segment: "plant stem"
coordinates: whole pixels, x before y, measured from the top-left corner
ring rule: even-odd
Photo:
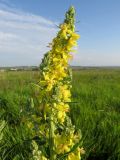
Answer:
[[[55,160],[56,156],[55,157],[54,146],[54,132],[55,128],[53,118],[53,113],[51,108],[51,113],[49,119],[50,117],[50,121],[49,132],[49,140],[50,146],[49,144],[50,150],[50,160]]]

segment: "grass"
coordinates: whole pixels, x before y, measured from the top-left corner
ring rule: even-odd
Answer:
[[[72,93],[73,97],[71,105],[71,114],[72,120],[75,125],[77,129],[81,129],[83,140],[83,145],[86,151],[86,153],[83,157],[84,160],[120,160],[120,69],[104,69],[88,69],[74,70],[73,74],[73,78],[72,85],[73,83]],[[1,160],[4,156],[4,160],[15,160],[30,159],[30,155],[31,149],[27,143],[30,143],[31,137],[30,132],[27,128],[25,123],[23,123],[25,118],[30,115],[25,114],[29,112],[31,89],[31,82],[36,82],[39,76],[39,72],[25,71],[20,71],[18,72],[8,72],[0,73],[0,98],[1,116],[1,120],[6,120],[8,122],[7,129],[8,130],[4,129],[4,134],[2,137],[6,143],[0,147]]]
[[[72,89],[73,96],[73,100],[78,101],[79,103],[72,106],[72,117],[75,124],[78,128],[81,128],[84,140],[84,145],[86,149],[86,154],[89,158],[87,159],[95,159],[105,160],[109,159],[114,160],[120,159],[120,70],[116,69],[110,70],[95,69],[93,70],[87,70],[75,71],[73,77],[74,77],[73,84],[73,91]]]

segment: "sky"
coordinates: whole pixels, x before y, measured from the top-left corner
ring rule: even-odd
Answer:
[[[76,29],[77,33],[79,33],[81,37],[76,48],[77,52],[73,54],[73,59],[70,63],[71,65],[78,66],[120,66],[120,0],[0,0],[0,66],[34,66],[39,65],[44,55],[49,49],[47,46],[52,40],[56,36],[58,29],[57,25],[63,22],[65,13],[72,4],[76,10]]]

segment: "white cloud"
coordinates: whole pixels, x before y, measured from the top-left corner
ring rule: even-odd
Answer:
[[[1,19],[5,20],[4,21],[6,20],[11,21],[15,21],[19,22],[17,21],[21,22],[30,23],[35,23],[35,24],[39,23],[43,25],[43,24],[48,25],[49,25],[53,26],[53,22],[44,18],[40,16],[35,15],[27,13],[24,13],[19,11],[19,12],[15,10],[12,12],[13,11],[0,10],[0,15]]]
[[[46,47],[48,44],[56,34],[57,30],[55,23],[41,16],[36,15],[16,10],[14,6],[10,7],[9,4],[9,0],[0,0],[0,66],[5,66],[28,65],[38,65],[40,62],[45,52],[46,52],[50,49]],[[90,33],[84,34],[81,33],[81,37],[80,44],[81,48],[77,47],[77,53],[73,54],[74,58],[72,62],[70,63],[73,65],[86,65],[90,66],[95,65],[93,66],[102,65],[120,65],[120,54],[117,49],[115,50],[114,48],[118,48],[114,46],[112,50],[112,48],[109,43],[107,45],[107,42],[103,41],[104,37],[103,37],[102,41],[92,40],[89,34]],[[116,46],[119,45],[117,40],[116,45]]]
[[[4,66],[25,65],[38,65],[43,55],[48,49],[47,47],[46,47],[55,35],[57,31],[57,28],[55,28],[55,23],[43,17],[15,10],[7,7],[4,10],[1,6],[0,11],[0,66]]]
[[[10,39],[11,41],[11,39],[15,39],[17,36],[13,34],[4,32],[0,32],[0,42],[2,42],[6,41]]]

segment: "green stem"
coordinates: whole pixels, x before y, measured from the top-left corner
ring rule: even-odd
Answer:
[[[49,134],[49,142],[50,146],[49,144],[50,150],[50,160],[55,160],[56,157],[54,149],[54,132],[55,128],[53,118],[53,113],[52,110],[49,118],[50,118]]]

